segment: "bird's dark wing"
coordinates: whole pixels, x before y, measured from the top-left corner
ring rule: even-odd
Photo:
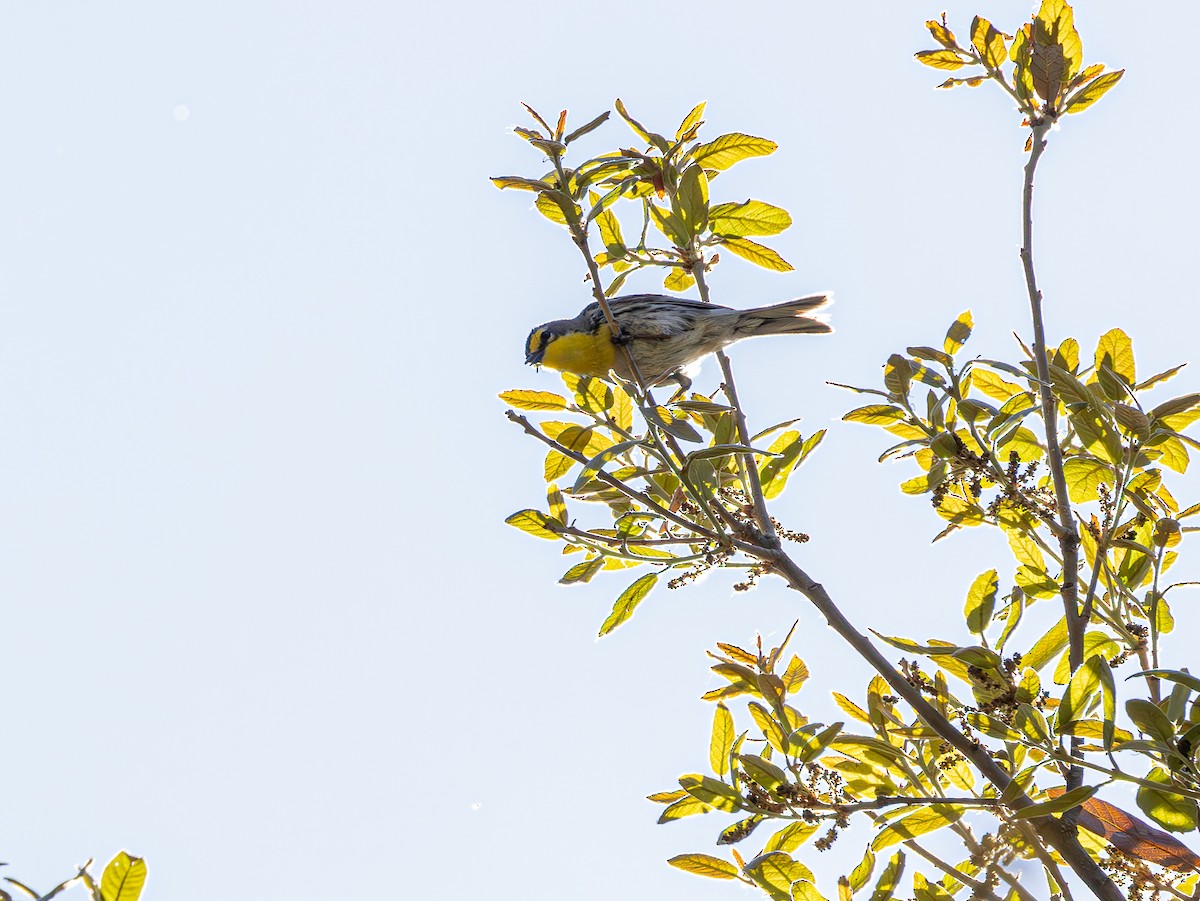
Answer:
[[[657,294],[637,294],[618,297],[609,302],[610,309],[620,325],[625,337],[631,339],[666,339],[692,328],[698,316],[710,314],[715,310],[728,309],[700,301]],[[605,319],[599,305],[595,302],[585,310],[585,315],[598,326]]]

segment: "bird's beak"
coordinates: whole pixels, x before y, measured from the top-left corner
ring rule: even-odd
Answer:
[[[544,353],[543,349],[527,352],[526,359],[526,365],[536,365],[541,363]]]

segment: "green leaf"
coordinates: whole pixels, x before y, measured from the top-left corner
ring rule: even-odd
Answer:
[[[701,123],[706,104],[703,101],[694,107],[682,121],[676,133],[675,138],[677,142],[683,140],[693,131],[698,128]]]
[[[779,147],[774,141],[740,133],[732,133],[720,136],[712,141],[698,147],[692,157],[693,161],[702,165],[707,169],[716,170],[724,170],[744,159],[771,154]]]
[[[1100,786],[1096,785],[1078,787],[1050,800],[1030,805],[1013,812],[1015,818],[1026,819],[1060,813],[1064,812],[1082,804],[1093,796]]]
[[[1102,74],[1066,99],[1064,110],[1067,114],[1079,113],[1096,102],[1121,79],[1125,71],[1124,69]]]
[[[905,856],[903,851],[897,851],[889,861],[885,869],[878,879],[874,890],[869,901],[889,901],[898,885],[905,866]]]
[[[795,430],[788,430],[778,437],[770,446],[768,450],[773,456],[763,461],[759,467],[761,484],[765,498],[769,500],[778,496],[784,489],[791,472],[799,463],[803,448],[802,434]]]
[[[735,736],[734,720],[727,706],[723,703],[718,703],[715,712],[709,751],[711,767],[716,775],[723,776],[729,771],[729,757]]]
[[[786,772],[758,755],[741,754],[738,759],[747,776],[769,792],[773,792],[787,783]]]
[[[1183,442],[1176,436],[1159,434],[1144,445],[1142,449],[1147,456],[1158,461],[1163,465],[1179,473],[1185,473],[1190,463],[1190,456]]]
[[[1036,671],[1040,669],[1067,645],[1068,638],[1066,621],[1064,616],[1049,631],[1044,634],[1022,658],[1023,665]]]
[[[662,813],[657,821],[658,824],[663,824],[689,816],[709,813],[711,807],[700,800],[689,795],[669,805]]]
[[[1132,343],[1127,334],[1119,328],[1114,328],[1100,337],[1095,354],[1095,364],[1097,371],[1105,364],[1128,386],[1136,385],[1136,374]]]
[[[783,852],[776,851],[763,854],[747,862],[743,869],[743,873],[751,878],[775,901],[792,901],[791,885],[805,874],[812,875],[805,865],[792,859],[789,855]]]
[[[668,864],[680,869],[697,875],[720,879],[735,879],[738,874],[738,869],[735,864],[716,857],[701,853],[680,854],[667,860]]]
[[[929,804],[883,829],[871,843],[871,851],[880,851],[902,841],[906,841],[936,830],[958,821],[963,811],[961,806],[952,804]]]
[[[679,206],[685,224],[692,235],[699,235],[708,227],[709,211],[708,179],[702,166],[694,164],[686,168],[681,174],[678,194]]]
[[[505,519],[506,523],[537,537],[555,541],[559,540],[560,536],[551,528],[552,521],[544,514],[534,509],[525,509],[511,515]]]
[[[794,267],[784,259],[774,250],[745,238],[731,237],[723,237],[720,242],[721,246],[725,247],[733,253],[763,268],[775,271],[791,271]]]
[[[644,407],[639,409],[648,423],[664,430],[678,439],[695,443],[700,443],[704,440],[692,425],[685,419],[675,418],[667,407],[660,405],[656,408]]]
[[[602,556],[577,564],[566,571],[559,581],[561,585],[589,582],[604,566],[605,560]]]
[[[970,336],[973,326],[973,318],[970,310],[966,310],[958,317],[948,330],[944,342],[944,351],[952,355],[961,349]]]
[[[914,54],[917,61],[934,68],[945,70],[958,70],[971,61],[952,49],[940,49],[938,50],[921,51]]]
[[[1102,657],[1090,656],[1073,674],[1061,700],[1056,715],[1058,730],[1063,732],[1069,724],[1085,715],[1090,701],[1100,686],[1100,666],[1103,662]]]
[[[1024,389],[1016,384],[1003,379],[989,370],[978,367],[971,369],[971,383],[973,388],[977,388],[986,395],[1002,402],[1006,402],[1015,395],[1023,393]]]
[[[764,853],[775,851],[791,852],[805,842],[819,827],[819,822],[808,823],[804,822],[793,822],[774,833],[764,847]]]
[[[553,190],[554,186],[546,182],[517,176],[506,176],[504,177],[494,177],[490,179],[500,190],[511,188],[528,191],[541,192]]]
[[[695,283],[695,279],[691,272],[687,269],[682,267],[670,267],[669,271],[663,282],[664,288],[670,291],[681,293],[690,289]]]
[[[1123,464],[1124,453],[1120,437],[1100,414],[1094,411],[1091,406],[1069,410],[1070,421],[1084,447],[1102,461],[1119,466]]]
[[[713,234],[738,237],[775,235],[787,229],[792,223],[792,219],[786,210],[758,200],[749,199],[741,203],[724,203],[711,207],[709,214],[709,226]]]
[[[1153,676],[1185,686],[1196,692],[1200,692],[1200,676],[1179,670],[1167,669],[1150,669],[1131,674],[1126,677],[1126,681],[1139,677]]]
[[[687,247],[690,242],[691,236],[685,223],[672,212],[664,209],[653,203],[647,203],[646,205],[651,215],[651,220],[661,233],[669,239],[676,246],[682,248]]]
[[[575,404],[583,410],[595,413],[603,413],[612,407],[614,400],[613,390],[608,384],[599,378],[591,377],[581,377],[568,373],[564,373],[564,380],[573,391]]]
[[[681,786],[689,795],[702,801],[712,807],[728,812],[736,812],[740,807],[741,797],[735,789],[718,780],[697,774],[691,774],[680,777],[679,782]]]
[[[652,589],[658,580],[658,574],[651,573],[641,577],[629,586],[619,597],[615,603],[612,611],[601,627],[599,635],[604,636],[612,631],[631,617],[636,607]]]
[[[144,859],[130,856],[126,851],[120,851],[108,864],[101,879],[100,892],[102,901],[138,901],[147,877],[147,868]]]
[[[632,130],[648,144],[653,146],[662,152],[666,152],[670,145],[663,136],[650,132],[629,115],[622,101],[618,98],[615,102],[616,109]]]
[[[1173,832],[1188,832],[1196,829],[1198,824],[1197,805],[1194,800],[1170,791],[1166,788],[1172,784],[1170,773],[1160,767],[1154,767],[1144,778],[1149,781],[1162,784],[1165,789],[1156,789],[1145,786],[1139,787],[1136,797],[1138,807],[1163,828]]]
[[[1071,502],[1080,503],[1098,499],[1098,489],[1101,483],[1114,484],[1113,468],[1108,464],[1089,456],[1078,456],[1068,459],[1064,464],[1063,469]]]
[[[565,136],[562,141],[564,145],[568,145],[578,138],[589,133],[597,128],[609,118],[611,112],[607,110],[584,125],[574,130]]]
[[[1149,700],[1138,698],[1132,698],[1126,702],[1125,708],[1128,716],[1141,731],[1167,747],[1173,747],[1175,743],[1175,737],[1176,731],[1173,723],[1159,707]]]
[[[1168,400],[1154,407],[1149,414],[1152,421],[1161,423],[1169,429],[1178,431],[1195,420],[1200,416],[1200,394],[1193,393]]]
[[[998,585],[998,573],[993,568],[977,577],[969,590],[964,610],[969,631],[981,636],[991,621],[993,614]]]
[[[858,408],[847,413],[842,417],[843,421],[854,422],[876,425],[890,425],[894,423],[906,421],[908,417],[907,411],[898,406],[877,404],[873,404]]]
[[[955,36],[943,23],[936,20],[927,20],[925,24],[934,39],[945,48],[952,49],[958,45]]]
[[[597,224],[601,238],[608,252],[618,259],[624,256],[626,252],[626,247],[617,216],[609,210],[604,210],[596,218]]]
[[[859,891],[870,878],[874,868],[876,858],[872,849],[868,846],[861,861],[854,868],[849,877],[849,886],[853,892]]]
[[[1007,61],[1008,55],[1003,35],[994,28],[988,20],[977,16],[972,20],[971,33],[972,43],[987,67],[993,70],[997,70]]]
[[[551,392],[526,390],[511,390],[500,393],[498,397],[507,403],[520,409],[531,410],[557,410],[566,409],[567,403],[565,399],[559,395]]]

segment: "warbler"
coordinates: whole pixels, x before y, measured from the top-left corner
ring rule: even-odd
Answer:
[[[620,327],[620,343],[627,347],[643,378],[651,386],[674,380],[687,391],[697,362],[703,357],[744,338],[763,335],[833,332],[831,327],[816,312],[830,303],[830,295],[818,294],[767,307],[738,310],[694,300],[654,294],[636,294],[611,299],[608,306]],[[633,380],[633,374],[598,303],[591,303],[572,319],[550,321],[533,329],[526,342],[526,363],[586,376],[607,377],[610,371],[625,380]]]

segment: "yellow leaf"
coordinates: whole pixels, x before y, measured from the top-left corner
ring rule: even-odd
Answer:
[[[1121,79],[1126,70],[1122,69],[1099,76],[1074,93],[1065,102],[1065,112],[1072,114],[1085,110],[1096,102]]]
[[[1136,384],[1136,374],[1132,344],[1127,334],[1119,328],[1114,328],[1100,337],[1095,354],[1095,363],[1097,370],[1104,364],[1115,373],[1129,386]]]
[[[944,351],[953,355],[964,345],[971,333],[973,325],[973,319],[970,309],[960,315],[948,330],[944,342]]]
[[[691,853],[676,856],[667,861],[670,865],[691,873],[711,878],[726,879],[735,879],[738,873],[737,866],[725,860],[701,853]]]
[[[551,392],[516,389],[500,393],[498,397],[507,403],[520,409],[533,410],[546,410],[565,409],[567,404],[565,399],[559,395]]]
[[[1003,35],[993,27],[989,21],[976,15],[972,23],[971,31],[972,43],[982,58],[987,67],[994,70],[999,68],[1006,61],[1008,56]]]
[[[944,70],[956,70],[968,64],[970,60],[963,57],[954,50],[946,49],[922,51],[915,54],[915,58],[920,62],[931,67]]]
[[[538,511],[530,509],[526,509],[511,515],[505,520],[506,523],[537,537],[549,540],[559,540],[559,535],[549,528],[550,521],[545,515]]]
[[[772,249],[745,238],[727,236],[721,239],[721,246],[725,247],[735,254],[764,268],[776,271],[791,271],[794,267]]]
[[[122,850],[108,864],[101,879],[100,894],[103,901],[137,901],[142,891],[147,875],[147,868],[144,859],[132,856]]]
[[[663,282],[664,288],[671,291],[678,292],[683,292],[689,290],[695,283],[695,278],[688,269],[681,267],[671,267]]]
[[[724,170],[744,159],[773,153],[778,147],[775,141],[740,133],[722,135],[710,142],[700,145],[693,155],[692,160],[707,169],[716,170]]]
[[[608,634],[631,617],[636,607],[653,588],[659,578],[655,572],[641,577],[633,583],[620,595],[615,603],[612,611],[602,625],[599,633],[600,637]]]

